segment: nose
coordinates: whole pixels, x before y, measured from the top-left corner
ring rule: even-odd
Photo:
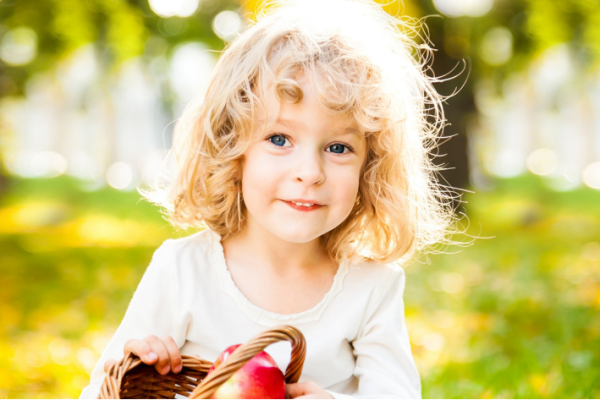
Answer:
[[[323,183],[325,179],[324,169],[322,164],[323,160],[313,152],[309,153],[305,151],[303,155],[301,153],[294,172],[294,180],[305,183],[307,185],[317,185]]]

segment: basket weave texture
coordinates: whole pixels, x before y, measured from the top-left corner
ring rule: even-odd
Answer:
[[[221,385],[225,382],[248,361],[269,345],[281,341],[291,341],[292,349],[291,358],[285,373],[286,383],[297,383],[301,375],[306,353],[306,343],[303,334],[295,327],[288,325],[283,325],[261,333],[239,347],[223,362],[211,372],[210,376],[206,376],[213,363],[194,356],[182,355],[183,369],[177,374],[170,372],[165,375],[160,375],[153,365],[145,365],[139,357],[130,352],[118,362],[111,366],[100,389],[100,399],[137,399],[141,398],[156,399],[174,399],[176,394],[193,399],[209,399]]]

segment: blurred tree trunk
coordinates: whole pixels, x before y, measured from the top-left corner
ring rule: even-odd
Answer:
[[[462,60],[451,57],[443,50],[436,50],[432,69],[437,77],[449,74],[445,79],[449,80],[435,84],[436,91],[444,96],[448,96],[455,92],[444,104],[445,117],[447,122],[443,132],[444,139],[440,139],[435,158],[432,156],[434,164],[444,166],[445,170],[439,172],[443,178],[439,183],[458,189],[457,194],[462,195],[462,189],[466,189],[470,186],[468,147],[468,139],[466,129],[468,117],[475,112],[473,93],[473,75],[469,75],[469,71],[472,66],[471,59]],[[431,26],[444,21],[429,20],[432,43],[439,49],[444,42],[443,27]],[[456,211],[464,211],[458,199],[454,199],[453,204]]]
[[[8,183],[8,177],[5,172],[2,165],[2,159],[0,156],[0,202],[1,202],[7,189]]]

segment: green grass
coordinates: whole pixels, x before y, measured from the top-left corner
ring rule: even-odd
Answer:
[[[474,244],[457,254],[431,256],[431,265],[414,264],[407,269],[406,303],[409,322],[424,328],[411,331],[412,342],[419,342],[419,337],[428,332],[445,336],[444,345],[435,357],[423,346],[413,346],[420,360],[425,398],[471,398],[486,397],[519,398],[594,398],[600,397],[600,372],[596,367],[600,362],[600,192],[586,189],[565,193],[547,191],[539,178],[527,176],[518,179],[501,181],[493,192],[469,194],[466,198],[471,234],[494,238],[476,240]],[[449,316],[440,324],[440,317]]]
[[[476,240],[470,247],[448,247],[449,254],[429,255],[430,264],[416,262],[407,267],[406,315],[414,353],[423,384],[424,398],[600,398],[600,313],[600,192],[589,189],[561,193],[548,190],[538,177],[527,176],[497,182],[495,190],[465,195],[470,235],[494,238]],[[158,211],[135,192],[121,192],[110,189],[88,192],[75,180],[63,177],[46,180],[10,180],[8,190],[0,199],[0,272],[3,284],[0,299],[0,398],[76,398],[89,379],[88,375],[119,323],[154,250],[167,238],[185,235],[170,228]]]

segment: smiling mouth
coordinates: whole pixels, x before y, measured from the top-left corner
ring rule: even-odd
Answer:
[[[308,203],[295,203],[291,201],[282,200],[284,201],[284,202],[293,208],[300,211],[310,211],[318,209],[322,207],[324,206],[314,203],[311,205],[304,205]]]
[[[302,202],[294,201],[288,201],[291,203],[296,205],[297,206],[302,206],[309,207],[315,205],[321,205],[317,203]]]

